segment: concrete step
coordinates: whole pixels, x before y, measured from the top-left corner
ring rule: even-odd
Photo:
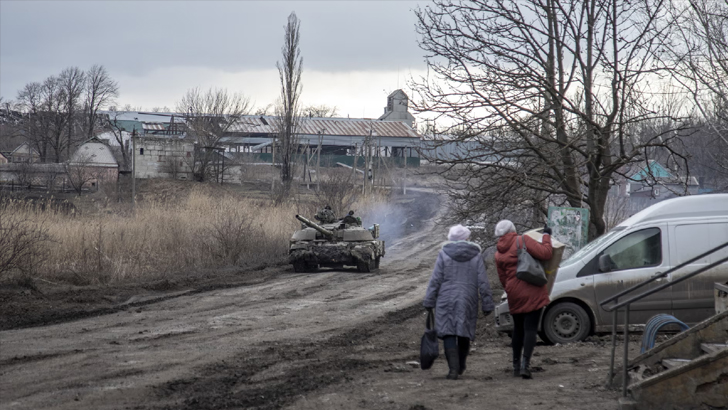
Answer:
[[[724,349],[728,348],[728,344],[712,343],[701,343],[700,346],[702,351],[708,354],[711,354]]]
[[[631,360],[628,366],[630,371],[628,375],[630,384],[643,380],[666,370],[661,361],[667,359],[679,358],[684,359],[695,359],[706,354],[701,348],[701,344],[725,344],[728,333],[728,309],[688,329],[657,345],[653,348]],[[622,369],[616,368],[612,386],[621,386]]]
[[[629,386],[631,397],[636,403],[636,410],[649,410],[669,408],[674,409],[720,408],[725,406],[728,389],[728,375],[726,371],[728,367],[728,349],[723,349],[713,353],[703,355],[682,365],[666,370],[637,382]]]
[[[691,360],[689,359],[672,358],[668,359],[663,359],[661,362],[662,365],[668,369],[671,369],[685,364],[690,362]]]

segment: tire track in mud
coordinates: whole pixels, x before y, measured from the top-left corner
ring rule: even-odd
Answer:
[[[423,310],[418,300],[402,303],[402,308],[391,311],[373,320],[359,324],[348,330],[331,330],[320,333],[316,336],[331,335],[323,341],[282,341],[251,346],[232,358],[197,369],[192,377],[178,379],[154,388],[154,394],[162,405],[142,406],[137,409],[207,409],[232,408],[279,409],[297,400],[302,396],[338,383],[347,383],[353,380],[352,375],[366,370],[388,366],[391,360],[354,359],[349,356],[357,354],[358,348],[389,328],[420,315]],[[433,261],[428,259],[412,265],[412,256],[431,253],[441,246],[442,241],[428,236],[433,229],[438,211],[426,224],[430,232],[411,234],[397,242],[391,249],[399,253],[396,259],[385,258],[379,274],[337,273],[329,284],[335,286],[334,282],[347,282],[377,278],[409,276],[431,269]],[[348,308],[353,309],[375,303],[385,303],[411,294],[419,287],[412,284],[400,283],[387,291],[363,299]],[[311,292],[327,291],[326,287],[316,282],[282,294],[281,299],[311,297]],[[343,290],[324,299],[327,303],[349,299],[351,291]]]
[[[56,326],[10,331],[4,334],[6,345],[1,359],[21,358],[36,352],[68,351],[69,344],[84,348],[67,356],[50,357],[8,366],[5,375],[15,381],[0,389],[0,404],[17,404],[17,408],[79,408],[79,394],[82,408],[135,408],[139,409],[253,407],[268,409],[279,408],[313,391],[348,379],[358,372],[387,365],[384,359],[361,359],[354,354],[370,339],[386,332],[388,328],[421,312],[419,302],[425,268],[429,270],[433,261],[430,255],[440,244],[432,235],[433,219],[425,223],[429,228],[403,238],[405,246],[398,247],[383,261],[381,273],[323,271],[313,274],[294,274],[288,269],[269,274],[265,282],[204,287],[160,300],[141,301],[121,307],[110,314]],[[380,351],[388,352],[388,348],[380,346]]]
[[[331,337],[321,342],[284,342],[252,346],[249,350],[223,362],[212,364],[196,371],[196,376],[174,380],[154,389],[159,401],[168,403],[158,406],[140,406],[135,409],[163,409],[168,410],[179,409],[255,408],[261,410],[279,409],[307,394],[334,384],[351,382],[353,374],[364,370],[380,368],[389,364],[390,360],[353,359],[349,356],[357,353],[357,347],[368,343],[370,339],[405,321],[421,315],[423,309],[418,304],[388,313],[382,317]],[[269,369],[272,375],[265,375]]]

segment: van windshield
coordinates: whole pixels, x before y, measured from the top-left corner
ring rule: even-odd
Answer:
[[[561,262],[560,267],[568,266],[577,262],[582,259],[585,255],[589,254],[592,250],[598,247],[603,243],[609,240],[627,227],[624,226],[617,226],[611,230],[607,233],[594,240],[569,257],[567,260]]]

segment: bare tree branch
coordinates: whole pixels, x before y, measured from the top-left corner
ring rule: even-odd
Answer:
[[[590,236],[595,237],[605,232],[604,209],[613,176],[654,151],[678,161],[681,154],[673,146],[674,139],[686,126],[685,118],[679,113],[666,113],[659,107],[665,96],[656,94],[650,82],[658,82],[667,69],[655,63],[654,54],[669,36],[665,9],[662,0],[640,0],[629,2],[614,0],[435,0],[433,5],[416,10],[420,47],[427,52],[428,74],[412,81],[412,87],[419,97],[414,109],[435,115],[446,138],[433,144],[443,146],[457,142],[470,144],[468,149],[448,158],[429,158],[437,163],[452,165],[453,197],[462,216],[501,215],[509,209],[522,209],[514,204],[529,204],[532,210],[525,219],[543,218],[549,202],[590,208]],[[652,133],[657,128],[645,125],[659,123],[668,127]],[[687,171],[684,160],[680,167]]]

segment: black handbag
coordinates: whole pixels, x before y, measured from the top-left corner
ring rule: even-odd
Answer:
[[[430,368],[439,354],[439,343],[437,337],[437,333],[434,327],[434,317],[431,310],[428,311],[426,322],[426,329],[421,339],[420,356],[420,363],[422,371]]]
[[[516,238],[517,250],[517,266],[516,277],[521,280],[533,285],[541,287],[547,284],[548,281],[544,270],[542,264],[534,258],[527,252],[525,240],[522,236],[520,237],[523,242],[523,248],[520,247],[518,241],[518,237]]]

